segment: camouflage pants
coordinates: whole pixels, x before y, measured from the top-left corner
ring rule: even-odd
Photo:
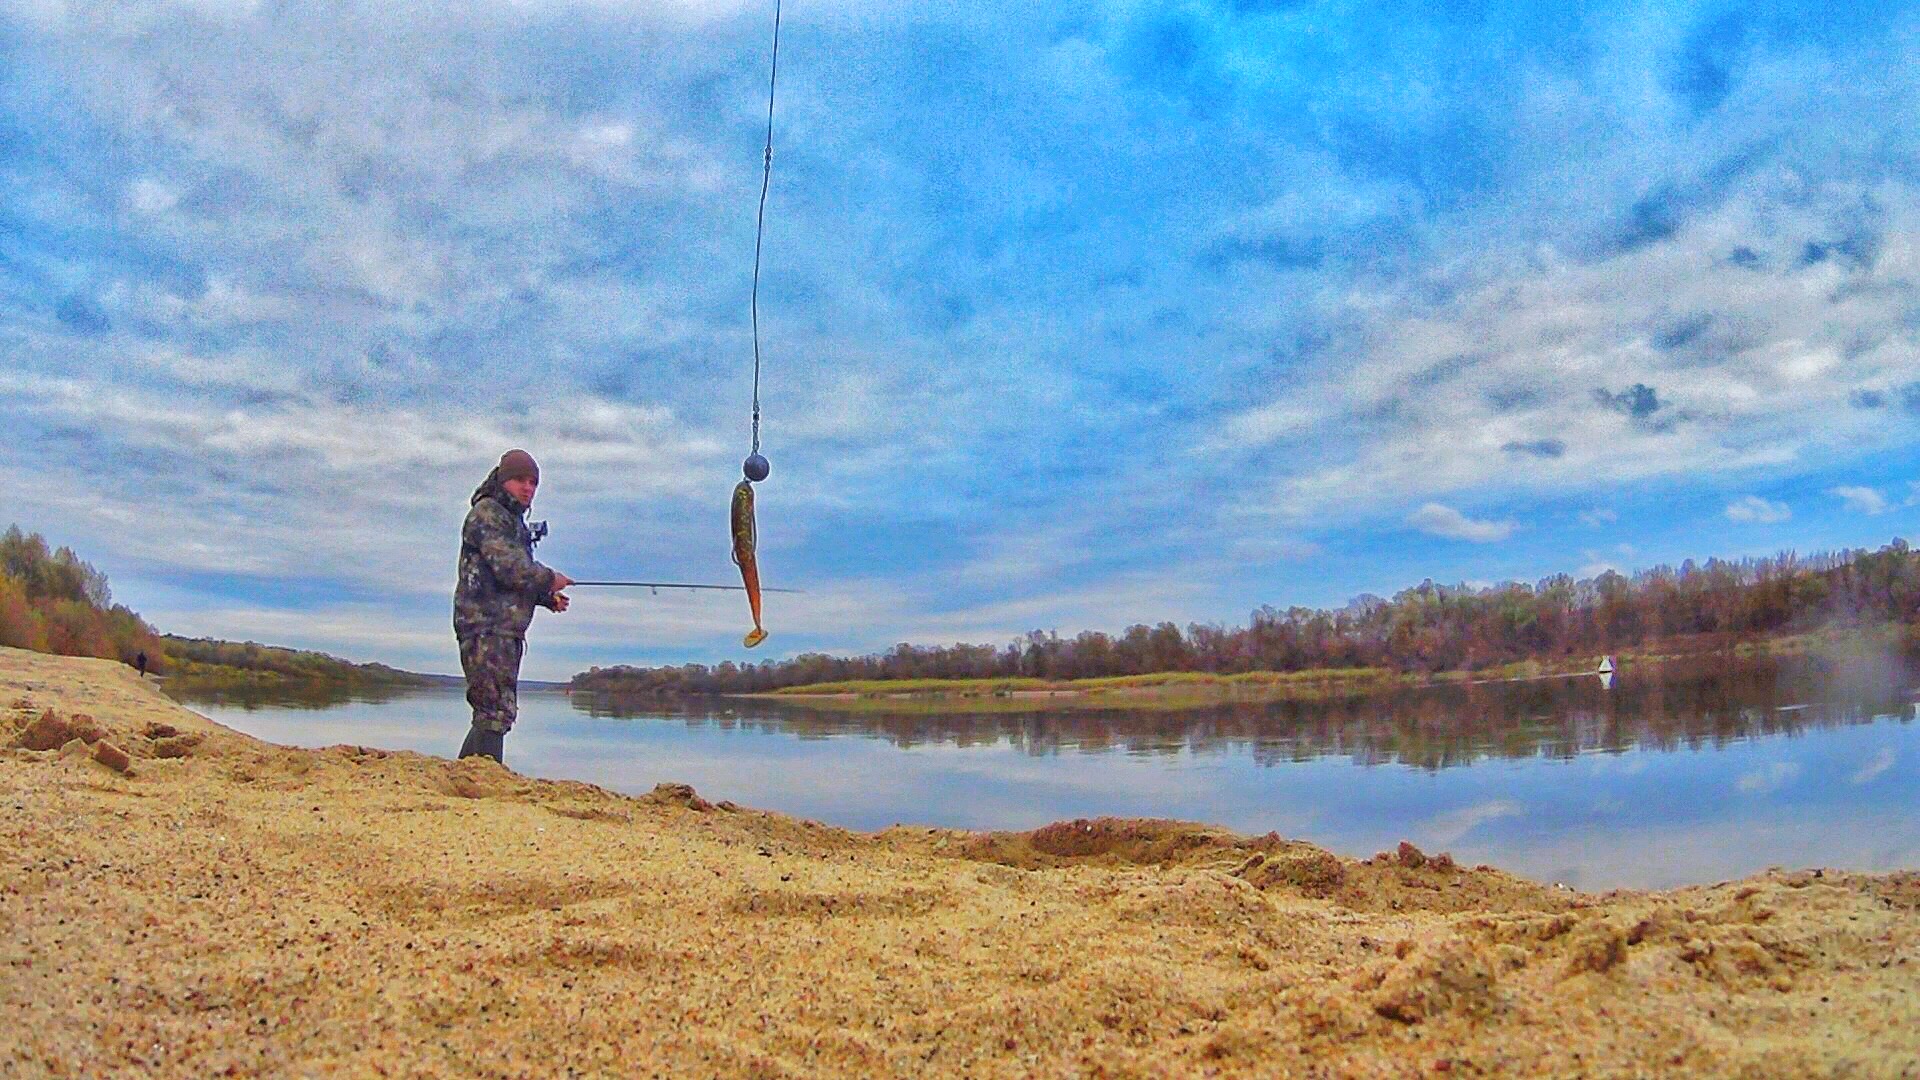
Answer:
[[[517,680],[525,643],[520,636],[485,634],[458,638],[461,662],[467,685],[467,699],[472,708],[474,728],[503,734],[511,730],[517,715]]]

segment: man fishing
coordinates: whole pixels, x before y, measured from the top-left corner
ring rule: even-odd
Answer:
[[[533,559],[534,538],[525,519],[537,492],[540,471],[532,456],[522,449],[509,450],[475,492],[463,526],[453,618],[473,724],[457,756],[483,755],[503,763],[504,737],[516,720],[518,673],[525,646],[525,635],[536,605],[563,613],[571,601],[562,592],[573,580]]]

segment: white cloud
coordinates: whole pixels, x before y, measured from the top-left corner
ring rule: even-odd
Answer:
[[[1579,578],[1594,578],[1609,572],[1621,573],[1619,566],[1602,553],[1591,549],[1586,549],[1581,554],[1586,561],[1578,572]]]
[[[126,204],[131,210],[141,214],[159,214],[172,210],[179,202],[179,192],[154,178],[140,178],[130,185],[126,197]]]
[[[166,25],[185,16],[240,25],[256,20],[261,12],[262,0],[0,0],[0,10],[49,28],[75,25],[129,32]],[[620,17],[677,26],[694,26],[761,9],[751,0],[475,0],[462,6],[472,22],[522,22],[531,16],[578,16],[584,13],[616,15]],[[825,6],[838,9],[848,5],[841,0],[836,1]]]
[[[1242,447],[1273,447],[1283,465],[1270,488],[1250,485],[1249,501],[1294,520],[1353,519],[1392,501],[1431,499],[1490,488],[1557,494],[1618,487],[1662,475],[1698,479],[1736,471],[1798,469],[1904,440],[1906,429],[1850,402],[1855,391],[1901,384],[1912,379],[1903,321],[1913,296],[1901,275],[1920,270],[1920,249],[1891,239],[1920,224],[1920,186],[1858,182],[1813,185],[1792,169],[1773,166],[1741,179],[1713,206],[1681,215],[1671,237],[1618,252],[1578,252],[1564,235],[1529,250],[1478,247],[1420,277],[1386,284],[1367,278],[1344,295],[1320,297],[1325,320],[1353,328],[1330,348],[1327,361],[1279,385],[1276,395],[1227,416],[1224,426]],[[1809,241],[1852,229],[1867,204],[1879,206],[1878,234],[1888,237],[1870,263],[1797,266]],[[1763,273],[1727,263],[1731,251],[1744,250],[1773,270]],[[1472,240],[1464,233],[1434,236],[1436,246]],[[1603,514],[1589,512],[1585,524],[1610,524]]]
[[[1603,507],[1583,511],[1579,513],[1579,518],[1582,523],[1591,527],[1599,527],[1618,522],[1618,513],[1610,508]]]
[[[1204,445],[1205,450],[1226,451],[1260,447],[1291,437],[1306,434],[1330,416],[1328,408],[1312,404],[1283,402],[1254,408],[1233,416],[1224,424],[1217,438]]]
[[[1849,511],[1870,515],[1879,515],[1890,509],[1888,502],[1878,491],[1870,487],[1860,486],[1838,486],[1828,490],[1828,493],[1842,500]]]
[[[955,580],[981,587],[1029,586],[1042,580],[1058,580],[1059,576],[1084,564],[1097,550],[1097,536],[1085,524],[1070,524],[1007,529],[988,537],[980,544],[970,560],[953,573]]]
[[[1517,527],[1514,521],[1494,521],[1473,519],[1450,507],[1436,503],[1427,503],[1407,517],[1407,523],[1429,534],[1446,538],[1485,543],[1500,541],[1509,537]]]
[[[156,399],[131,389],[23,372],[0,371],[6,414],[28,432],[79,428],[112,433],[115,457],[140,462],[138,469],[103,468],[90,456],[35,471],[27,483],[35,505],[57,515],[66,528],[92,531],[89,556],[106,561],[224,573],[332,577],[338,584],[396,594],[438,594],[451,567],[447,546],[470,491],[502,449],[516,444],[536,447],[551,480],[535,516],[551,506],[578,528],[597,517],[620,519],[646,506],[650,531],[674,528],[679,511],[728,486],[732,460],[719,441],[680,422],[668,409],[558,396],[518,415],[383,404],[358,405],[301,395],[251,407],[231,407],[195,396]],[[231,366],[217,356],[197,361],[202,371],[218,372]],[[168,494],[156,497],[154,483],[162,479]]]
[[[1316,558],[1324,554],[1325,547],[1318,543],[1288,536],[1248,536],[1235,541],[1232,548],[1233,558],[1269,562],[1294,561]]]
[[[1783,522],[1791,518],[1791,510],[1785,503],[1770,501],[1759,496],[1749,495],[1729,504],[1725,509],[1725,516],[1730,520],[1742,523],[1773,524]]]

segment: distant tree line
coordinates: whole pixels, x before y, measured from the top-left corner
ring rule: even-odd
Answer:
[[[224,683],[315,681],[388,684],[424,681],[422,677],[379,664],[356,664],[325,654],[263,645],[161,635],[132,610],[113,603],[108,577],[64,546],[54,551],[42,535],[25,533],[16,524],[0,535],[0,645],[60,655],[101,657],[130,663],[142,653],[147,654],[149,670],[197,680]]]
[[[809,652],[784,661],[742,664],[594,668],[573,678],[574,689],[615,693],[729,693],[852,680],[1036,677],[1059,680],[1179,671],[1221,673],[1375,667],[1404,671],[1474,670],[1530,658],[1553,659],[1615,651],[1663,639],[1709,635],[1735,638],[1807,631],[1830,626],[1901,625],[1908,650],[1920,649],[1920,556],[1899,538],[1886,547],[1816,554],[1660,566],[1627,576],[1611,571],[1584,580],[1558,574],[1533,584],[1515,582],[1481,588],[1424,582],[1386,599],[1365,594],[1338,610],[1260,606],[1245,627],[1167,622],[1134,625],[1118,636],[1086,630],[1070,638],[1037,629],[1008,644],[898,645],[881,654],[851,658]]]
[[[164,640],[174,675],[199,683],[317,682],[380,685],[430,682],[423,676],[378,663],[358,664],[328,654],[262,644],[166,635]]]
[[[62,655],[100,657],[131,662],[142,651],[156,664],[164,658],[164,649],[155,630],[128,608],[114,603],[106,576],[65,546],[53,551],[39,534],[25,534],[16,524],[0,536],[0,645]]]

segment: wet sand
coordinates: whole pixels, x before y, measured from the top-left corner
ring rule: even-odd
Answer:
[[[903,1075],[1636,1076],[1920,1077],[1920,872],[1878,876],[1799,869],[1673,892],[1579,895],[1411,850],[1351,861],[1301,843],[1164,821],[1073,821],[1018,835],[898,829],[865,835],[704,800],[684,787],[634,799],[582,784],[528,780],[491,764],[347,747],[314,751],[272,747],[171,704],[122,665],[0,650],[0,1010],[0,1075],[699,1076]]]

